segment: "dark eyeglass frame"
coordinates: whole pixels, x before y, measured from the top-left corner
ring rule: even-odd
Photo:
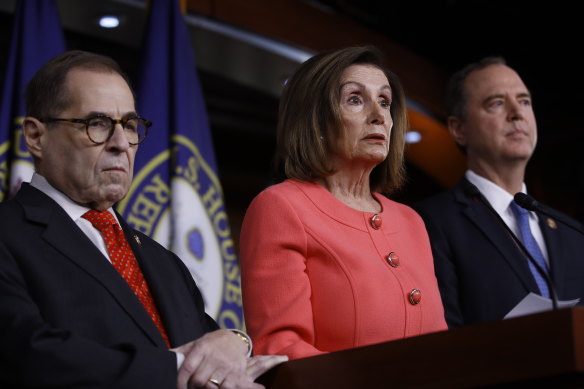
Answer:
[[[139,139],[137,143],[133,143],[128,140],[128,143],[132,146],[138,145],[146,139],[149,130],[153,123],[139,116],[135,116],[123,119],[114,119],[106,115],[98,114],[87,118],[88,119],[72,118],[46,118],[39,121],[44,123],[61,122],[66,122],[84,124],[85,126],[86,133],[91,142],[98,144],[103,144],[108,142],[113,135],[117,124],[121,124],[124,131],[128,122],[132,120],[138,120],[138,124],[144,126],[146,130],[142,139]],[[89,126],[90,122],[97,118],[110,120],[111,126],[107,137],[103,142],[98,142],[91,138],[89,131]]]

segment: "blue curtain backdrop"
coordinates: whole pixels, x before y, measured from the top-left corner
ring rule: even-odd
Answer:
[[[187,26],[177,0],[151,0],[141,62],[141,72],[137,81],[137,105],[140,115],[153,122],[148,138],[139,146],[136,161],[134,182],[127,197],[118,204],[118,210],[133,227],[147,234],[176,253],[188,267],[202,291],[207,311],[223,328],[239,328],[243,326],[239,270],[218,176],[213,146],[206,110],[198,77],[196,72],[194,54]]]
[[[59,19],[58,10],[53,0],[19,0],[16,5],[12,35],[7,61],[3,85],[2,98],[0,104],[0,201],[6,199],[19,188],[22,181],[29,181],[33,171],[32,160],[24,144],[22,134],[22,122],[25,114],[24,97],[24,91],[27,83],[37,70],[46,62],[53,57],[65,51],[65,42]]]

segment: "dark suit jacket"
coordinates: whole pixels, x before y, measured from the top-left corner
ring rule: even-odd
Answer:
[[[168,350],[160,334],[136,297],[121,276],[57,203],[33,187],[25,183],[15,198],[0,205],[0,388],[24,387],[79,388],[176,388],[176,355]],[[179,258],[146,236],[132,229],[119,218],[128,239],[148,283],[173,347],[183,344],[217,328],[215,322],[205,314],[202,298],[190,274]]]
[[[498,217],[489,210],[482,195],[477,195],[478,189],[464,178],[456,188],[414,205],[424,220],[430,237],[435,263],[435,267],[448,325],[454,327],[475,323],[501,319],[530,292],[539,293],[525,255],[514,241]],[[560,299],[584,298],[584,236],[557,222],[553,223],[547,216],[539,214],[539,220],[549,256],[551,277]]]

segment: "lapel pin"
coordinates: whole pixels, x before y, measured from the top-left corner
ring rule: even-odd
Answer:
[[[547,222],[548,227],[555,230],[556,228],[557,230],[557,225],[555,221],[556,220],[550,219],[552,218],[547,218],[546,222]]]
[[[134,238],[137,244],[141,246],[141,242],[138,236],[136,235],[134,235]],[[548,218],[548,222],[549,224],[549,220]]]

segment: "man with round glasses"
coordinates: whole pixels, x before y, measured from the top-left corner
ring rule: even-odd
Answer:
[[[121,124],[129,144],[133,146],[142,142],[145,138],[152,123],[145,119],[132,114],[128,118],[114,119],[108,116],[101,114],[97,114],[91,116],[86,119],[72,118],[67,119],[63,118],[48,118],[40,121],[45,123],[64,122],[76,123],[85,125],[86,134],[92,142],[98,144],[102,144],[108,141],[113,135],[116,124]]]
[[[137,114],[131,85],[114,60],[79,50],[65,53],[46,63],[30,81],[26,93],[27,116],[23,124],[25,142],[34,160],[35,172],[30,184],[25,183],[14,198],[0,205],[0,387],[182,388],[193,387],[261,388],[252,380],[284,358],[275,356],[245,357],[252,346],[244,333],[218,329],[217,324],[205,312],[200,292],[180,259],[143,234],[130,228],[111,208],[127,194],[132,180],[134,160],[139,143],[145,139],[151,123]]]

